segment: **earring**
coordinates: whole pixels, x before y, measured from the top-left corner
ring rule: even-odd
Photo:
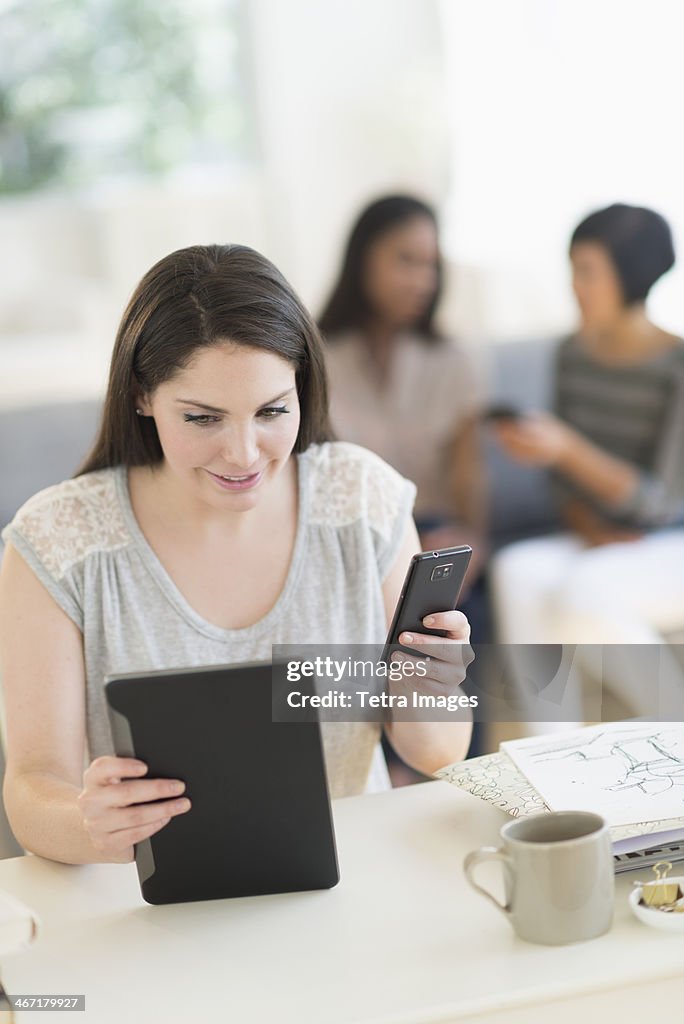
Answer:
[[[144,414],[142,409],[138,408],[136,408],[135,411],[138,416],[143,416]]]

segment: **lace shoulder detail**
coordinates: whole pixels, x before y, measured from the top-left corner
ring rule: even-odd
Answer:
[[[71,479],[43,490],[27,501],[17,514],[9,529],[28,542],[49,573],[59,580],[77,563],[94,551],[108,551],[127,545],[131,540],[116,493],[116,470],[108,469]]]
[[[311,479],[310,518],[313,524],[341,527],[363,519],[386,541],[391,540],[399,512],[404,504],[407,490],[414,487],[376,454],[357,445],[345,442],[331,442],[312,447],[305,453],[309,461]]]

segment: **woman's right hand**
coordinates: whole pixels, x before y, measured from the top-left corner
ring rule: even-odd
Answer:
[[[134,845],[161,830],[173,817],[188,811],[192,803],[182,795],[186,786],[180,780],[140,778],[147,772],[147,765],[135,759],[104,756],[94,760],[86,770],[83,777],[84,787],[77,799],[83,825],[93,846],[105,862],[126,863],[134,860]]]
[[[576,444],[577,432],[553,414],[540,411],[529,411],[523,416],[513,419],[506,419],[493,423],[492,428],[499,442],[510,457],[523,464],[552,468],[559,466]]]

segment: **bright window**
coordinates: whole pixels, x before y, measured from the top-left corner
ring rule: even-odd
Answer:
[[[149,174],[180,166],[222,163],[249,152],[251,141],[245,107],[245,76],[238,45],[241,2],[232,0],[76,0],[5,0],[0,6],[3,27],[0,36],[0,194],[27,191],[46,186],[81,186],[123,176]]]

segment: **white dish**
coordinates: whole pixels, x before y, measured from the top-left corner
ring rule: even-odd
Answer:
[[[647,925],[664,931],[684,933],[684,912],[669,913],[656,909],[639,905],[642,893],[642,886],[635,886],[628,897],[631,910],[635,917]],[[673,877],[668,877],[662,880],[667,883],[678,883],[684,893],[684,877],[679,876]]]

